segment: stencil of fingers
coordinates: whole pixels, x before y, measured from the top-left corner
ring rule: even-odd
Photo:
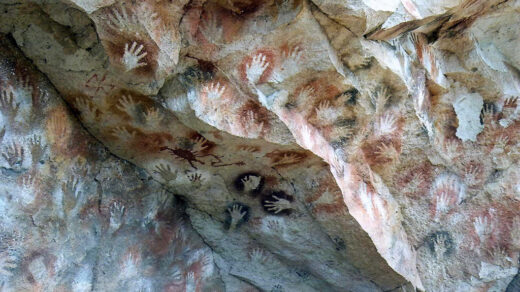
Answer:
[[[164,182],[168,185],[177,178],[178,173],[175,169],[173,172],[169,164],[158,163],[155,167],[155,168],[154,172],[158,173],[161,177]]]
[[[208,141],[207,139],[201,136],[196,137],[198,138],[193,139],[194,145],[193,143],[192,150],[194,152],[199,152],[203,151],[208,148],[208,144],[207,146]]]
[[[418,192],[421,185],[424,181],[425,180],[422,174],[420,173],[414,173],[412,176],[412,177],[408,183],[407,182],[406,188],[409,193],[414,194]]]
[[[25,78],[22,77],[17,80],[17,85],[14,90],[17,100],[22,101],[32,101],[32,98],[33,86],[31,85],[30,78],[27,77]]]
[[[504,153],[507,145],[509,141],[509,137],[506,135],[500,135],[496,140],[493,147],[492,152],[493,154],[497,154]]]
[[[17,143],[13,142],[9,145],[4,147],[4,151],[2,153],[2,157],[6,160],[10,167],[19,167],[23,164],[24,158],[24,150],[23,146],[22,146]]]
[[[45,153],[46,148],[47,146],[42,144],[41,136],[37,135],[33,135],[28,141],[32,159],[32,164],[35,165],[39,162],[44,163],[42,159]]]
[[[80,200],[82,192],[78,190],[79,180],[73,175],[71,175],[66,182],[62,183],[61,187],[63,195],[62,204],[63,202],[63,209],[65,214],[69,215],[73,209],[77,206]]]
[[[269,211],[273,212],[277,214],[285,210],[293,209],[291,202],[289,200],[282,198],[277,197],[279,196],[273,195],[273,198],[276,200],[270,201],[266,200],[264,205],[267,209]]]
[[[495,119],[495,114],[493,105],[487,104],[483,107],[482,114],[481,116],[483,121],[484,126],[493,129],[495,129],[497,125]]]
[[[457,176],[449,175],[440,175],[435,181],[433,188],[434,193],[445,192],[449,194],[453,197],[457,204],[461,203],[465,196],[464,185],[458,181]]]
[[[329,163],[331,167],[331,169],[334,175],[338,176],[336,177],[341,177],[344,175],[345,171],[345,164],[340,157],[336,154],[331,158],[331,160]]]
[[[195,276],[194,272],[188,272],[188,274],[186,276],[186,281],[185,279],[186,284],[186,288],[185,291],[188,292],[195,292],[196,290]]]
[[[380,135],[384,135],[393,133],[396,129],[396,119],[394,115],[392,114],[386,114],[380,118],[379,122],[377,126],[377,133]]]
[[[227,86],[223,85],[222,85],[218,82],[212,82],[207,85],[204,86],[203,91],[206,95],[209,100],[215,100],[221,98]]]
[[[97,117],[97,111],[96,106],[92,104],[87,100],[83,98],[80,98],[76,99],[75,104],[76,108],[80,111],[80,115],[83,122],[92,122],[96,121]]]
[[[316,113],[316,117],[321,124],[323,125],[327,125],[333,123],[340,115],[339,110],[330,105],[330,101],[326,100],[327,101],[321,101],[316,109],[315,108]]]
[[[34,184],[35,178],[35,176],[30,174],[29,174],[22,176],[22,185],[24,190],[32,190]]]
[[[187,175],[188,180],[190,181],[195,188],[199,188],[203,183],[205,179],[200,173],[195,172]]]
[[[129,131],[123,126],[119,127],[117,127],[112,130],[112,135],[119,139],[119,140],[128,142],[129,141],[133,140],[135,138],[136,132],[134,131]]]
[[[247,152],[251,153],[258,152],[258,148],[255,146],[246,145],[243,145],[239,146],[239,151],[243,152]]]
[[[163,190],[156,196],[155,197],[154,204],[153,204],[155,212],[156,214],[159,210],[163,210],[166,207],[170,205],[171,203],[172,196],[165,190]]]
[[[366,68],[371,62],[371,58],[363,56],[359,54],[354,54],[347,60],[347,64],[350,70],[354,71],[359,69]]]
[[[69,128],[67,122],[68,122],[68,118],[66,116],[62,115],[55,115],[50,118],[49,123],[49,129],[54,137],[55,137],[55,141],[56,143],[63,142],[67,137],[69,132]]]
[[[134,69],[142,67],[147,65],[147,63],[141,60],[146,57],[148,53],[144,50],[144,46],[134,41],[129,47],[129,43],[126,43],[124,53],[121,61],[125,68],[125,72],[128,72]]]
[[[368,189],[366,184],[362,182],[358,190],[358,195],[363,208],[367,214],[368,214],[371,219],[374,219],[374,213],[373,198],[374,194],[370,191]]]
[[[12,271],[11,270],[16,268],[17,266],[15,263],[16,259],[15,257],[10,255],[7,251],[3,251],[5,252],[0,253],[0,275],[2,275],[8,277],[13,275]]]
[[[21,78],[17,78],[17,87],[20,89],[30,93],[32,92],[33,88],[31,84],[30,79],[29,77],[19,77]]]
[[[280,222],[281,221],[277,220],[272,219],[267,221],[267,228],[268,228],[274,232],[279,232],[283,231],[283,227]]]
[[[499,120],[499,124],[504,128],[507,128],[520,118],[520,109],[518,106],[518,101],[517,103],[518,97],[514,97],[516,98],[508,98],[504,103],[503,109],[502,110],[502,114],[503,118]]]
[[[147,124],[152,125],[158,125],[162,118],[162,115],[159,109],[155,107],[154,107],[146,109],[144,116],[144,117]]]
[[[450,139],[452,140],[447,140],[444,145],[444,148],[443,157],[444,155],[447,160],[452,160],[456,158],[461,154],[459,150],[459,143],[454,139]]]
[[[377,114],[382,113],[386,104],[391,97],[386,87],[383,87],[370,96],[370,100],[372,104],[375,109],[375,113]]]
[[[380,195],[376,194],[372,197],[373,201],[373,205],[381,218],[384,220],[387,219],[388,214],[387,210],[385,206],[385,202],[383,198]]]
[[[61,191],[62,189],[64,195],[69,195],[73,197],[77,197],[78,193],[78,188],[79,180],[73,175],[72,174],[67,180],[61,184]]]
[[[316,92],[316,90],[311,86],[305,86],[299,93],[297,97],[297,103],[303,105],[310,101],[314,100]]]
[[[249,257],[253,265],[261,265],[267,262],[268,260],[268,255],[262,249],[258,248],[254,248],[250,253],[249,251]]]
[[[376,152],[374,153],[376,154],[382,158],[388,159],[394,162],[399,160],[399,153],[395,148],[392,143],[387,144],[383,143],[381,143],[378,147]]]
[[[124,254],[123,258],[119,272],[119,278],[122,279],[130,279],[134,277],[138,276],[138,274],[141,262],[141,255],[136,253],[136,254],[129,253],[125,255]],[[143,291],[143,289],[137,289],[134,291]]]
[[[220,42],[223,36],[223,30],[222,26],[219,25],[217,17],[213,13],[209,13],[207,17],[208,18],[203,19],[202,24],[199,28],[204,37],[210,42],[214,44],[220,44]]]
[[[447,212],[450,208],[450,199],[449,194],[445,192],[441,192],[440,194],[435,197],[435,218],[438,219],[443,213]]]
[[[303,55],[303,50],[299,45],[295,45],[290,48],[290,49],[283,52],[283,56],[285,60],[289,60],[292,62],[299,62],[301,59]]]
[[[227,210],[230,215],[231,219],[231,221],[229,229],[231,231],[235,230],[238,224],[244,217],[247,213],[247,211],[241,211],[243,210],[243,206],[236,204],[233,205],[233,206],[227,209]]]
[[[43,90],[39,90],[39,92],[36,97],[32,99],[32,109],[33,113],[36,113],[36,110],[41,109],[46,105],[49,99],[49,93]]]
[[[243,182],[244,190],[245,192],[249,192],[257,189],[260,184],[262,177],[254,175],[249,175],[241,179],[242,184]]]
[[[275,166],[291,164],[297,163],[301,161],[302,157],[296,153],[284,153],[281,158],[280,158],[275,162],[273,166]]]
[[[262,133],[264,126],[264,122],[257,122],[257,117],[256,113],[252,110],[248,110],[245,115],[244,118],[247,122],[248,127],[247,125],[246,129],[248,136],[248,137],[253,138],[257,137]]]
[[[467,168],[466,167],[465,176],[465,180],[468,185],[473,186],[479,183],[480,179],[479,178],[480,175],[482,170],[481,167],[474,165],[472,165]]]
[[[130,15],[125,7],[121,7],[120,11],[116,8],[111,9],[111,13],[108,16],[108,21],[107,25],[114,30],[131,32],[132,33],[137,33],[141,31],[138,20],[137,15],[134,14],[132,10],[130,10]]]
[[[90,164],[85,160],[79,158],[73,163],[71,170],[72,168],[73,173],[77,174],[81,177],[84,177],[90,172],[91,168]]]
[[[284,59],[281,67],[283,71],[282,71],[285,78],[287,78],[295,74],[299,71],[299,67],[303,54],[303,50],[300,46],[296,45],[292,46],[289,50],[285,51],[284,51],[283,55]]]
[[[513,260],[509,257],[508,253],[503,247],[499,246],[494,246],[491,248],[492,249],[487,251],[487,252],[493,263],[499,266],[504,267],[510,267]]]
[[[518,97],[509,97],[504,101],[502,113],[504,117],[504,118],[508,119],[512,117],[517,108],[518,102]]]
[[[475,217],[473,223],[474,229],[476,233],[479,238],[481,245],[485,242],[492,232],[493,227],[492,224],[489,219],[485,216],[477,216],[479,217]]]
[[[299,66],[303,52],[303,50],[298,46],[294,46],[289,49],[282,52],[283,59],[282,63],[279,67],[275,68],[269,80],[273,82],[279,83],[292,76],[299,72]]]
[[[120,202],[113,202],[110,206],[110,220],[109,225],[111,233],[115,232],[119,229],[123,222],[123,218],[125,210],[125,206]]]
[[[270,64],[267,60],[265,55],[261,53],[257,54],[256,54],[248,64],[246,64],[246,76],[248,80],[251,84],[256,84],[260,79],[264,72]]]
[[[444,234],[438,234],[435,239],[434,242],[434,248],[435,254],[437,259],[442,259],[448,250],[447,241],[448,239],[446,235]]]
[[[503,128],[507,128],[513,123],[513,119],[509,118],[503,118],[499,120],[499,123]]]
[[[200,260],[200,264],[202,265],[202,269],[203,273],[207,275],[208,274],[213,270],[212,263],[213,265],[213,260],[210,254],[204,254]]]
[[[505,99],[504,103],[504,107],[510,107],[515,108],[517,105],[518,97],[509,97]]]
[[[133,118],[137,105],[141,104],[139,102],[135,102],[132,96],[128,95],[123,95],[121,99],[119,101],[116,107],[121,111],[122,111],[126,113]]]
[[[201,174],[196,172],[195,173],[191,173],[187,175],[188,179],[193,183],[199,182],[199,183],[203,181],[205,179],[203,179]]]
[[[183,279],[181,270],[182,269],[177,266],[174,266],[169,274],[169,280],[170,278],[173,282],[173,283],[177,284],[177,285],[182,283]]]
[[[7,117],[10,122],[14,121],[15,116],[18,112],[20,104],[15,102],[14,96],[12,91],[9,91],[3,90],[0,97],[0,110],[5,117]]]

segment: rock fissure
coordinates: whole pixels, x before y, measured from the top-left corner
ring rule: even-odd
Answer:
[[[498,291],[515,289],[520,247],[519,94],[518,77],[520,60],[516,51],[520,38],[514,31],[520,20],[518,1],[357,1],[303,0],[221,1],[31,0],[0,3],[0,195],[0,280],[6,290],[93,291],[411,291]]]

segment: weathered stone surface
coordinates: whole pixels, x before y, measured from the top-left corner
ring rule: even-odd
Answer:
[[[416,288],[428,291],[501,291],[516,288],[520,243],[519,126],[520,64],[518,24],[519,1],[391,1],[277,0],[151,1],[2,0],[0,24],[4,46],[1,62],[3,143],[3,182],[6,214],[1,222],[20,250],[3,253],[6,289],[16,290],[30,272],[33,279],[26,284],[48,289],[69,289],[79,281],[93,290],[152,289],[211,291],[384,291]],[[53,264],[53,277],[36,279],[38,263],[30,271],[31,251],[39,237],[47,239],[42,264],[48,269],[51,257],[61,258],[61,266]],[[78,184],[88,195],[71,208],[63,200],[66,186]],[[43,163],[29,155],[32,134],[45,137]],[[29,191],[18,191],[29,177],[44,177]],[[90,170],[81,176],[72,169],[80,163]],[[61,229],[42,228],[48,222],[59,222]],[[90,230],[84,243],[76,239],[83,230]],[[16,54],[24,54],[42,73],[24,61]],[[31,193],[42,193],[37,205],[31,201]],[[119,210],[125,220],[108,219]],[[75,114],[89,134],[74,121]],[[22,92],[32,89],[32,99]],[[71,109],[60,103],[60,96]]]
[[[184,204],[163,188],[141,169],[112,155],[82,128],[53,87],[21,54],[3,34],[0,39],[2,99],[2,153],[0,199],[1,216],[0,274],[3,291],[117,291],[123,289],[133,291],[174,291],[195,289],[218,290],[224,287],[210,249],[193,229],[184,211]]]

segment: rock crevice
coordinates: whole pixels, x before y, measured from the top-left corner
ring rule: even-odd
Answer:
[[[520,89],[517,24],[520,18],[518,1],[424,1],[242,0],[160,1],[92,0],[8,0],[0,2],[0,75],[1,207],[0,280],[7,291],[28,290],[114,291],[123,289],[145,291],[378,291],[408,290],[445,291],[500,291],[514,287],[520,248],[520,201],[519,166]]]

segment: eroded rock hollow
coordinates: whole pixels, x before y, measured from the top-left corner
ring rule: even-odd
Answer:
[[[0,291],[519,291],[520,211],[520,1],[506,0],[355,0],[0,0]]]

